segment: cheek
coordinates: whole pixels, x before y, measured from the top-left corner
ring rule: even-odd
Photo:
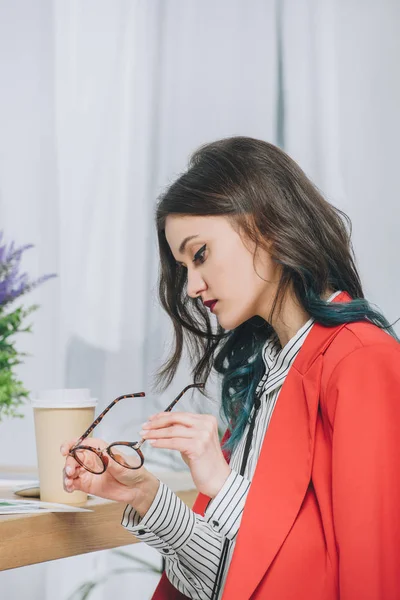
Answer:
[[[222,284],[226,290],[234,290],[237,292],[245,290],[248,285],[254,286],[255,277],[257,278],[253,263],[253,258],[249,253],[243,251],[239,252],[232,252],[227,256],[218,261],[213,269],[213,281],[220,286]]]
[[[223,290],[223,297],[217,309],[216,315],[220,325],[226,329],[230,330],[235,328],[256,314],[256,292],[253,281],[252,287],[249,281],[243,282],[234,274],[229,282]]]
[[[220,293],[221,302],[217,316],[220,325],[227,330],[233,329],[254,316],[259,313],[260,298],[263,298],[263,302],[272,300],[276,292],[278,273],[274,264],[264,264],[263,268],[256,266],[257,271],[256,273],[252,259],[245,264],[239,261],[232,269],[226,270],[222,274],[221,269],[217,274],[218,290]]]
[[[230,275],[230,280],[232,287],[235,291],[235,295],[242,298],[246,298],[250,301],[254,294],[258,293],[260,289],[265,283],[262,279],[265,279],[265,272],[257,271],[255,270],[255,266],[253,262],[253,257],[249,257],[245,256],[238,260],[232,267]]]
[[[249,319],[261,294],[270,288],[272,294],[276,284],[278,267],[270,258],[264,256],[262,261],[254,261],[254,256],[241,248],[225,248],[226,253],[220,259],[212,265],[212,269],[207,273],[209,286],[215,297],[224,300],[224,312],[233,314],[239,311],[248,314]]]

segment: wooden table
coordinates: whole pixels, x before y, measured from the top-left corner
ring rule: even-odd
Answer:
[[[28,514],[12,515],[0,515],[0,571],[72,556],[136,543],[140,541],[121,526],[123,512],[126,505],[91,497],[83,507],[92,509],[93,512]],[[184,502],[191,507],[197,494],[189,473],[185,472],[158,473],[157,476],[171,487]],[[12,494],[11,490],[3,487],[0,491],[0,498],[20,498]]]

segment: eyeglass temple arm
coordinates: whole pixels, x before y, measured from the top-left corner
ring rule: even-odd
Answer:
[[[121,400],[126,398],[141,397],[145,396],[145,392],[140,392],[138,393],[130,394],[121,396],[112,401],[103,411],[90,426],[79,439],[74,446],[70,451],[79,446],[84,439],[87,438],[94,429],[101,421],[107,413],[115,404]],[[165,410],[164,412],[170,412],[176,404],[180,399],[189,389],[194,388],[204,389],[206,383],[195,383],[189,385],[184,388]],[[138,443],[138,447],[140,447],[144,440],[142,440]]]
[[[82,441],[89,436],[96,426],[100,423],[103,418],[115,404],[121,400],[126,398],[143,397],[145,396],[145,392],[136,393],[119,396],[110,403],[96,419],[84,433],[70,450],[71,451],[78,446],[79,446]]]
[[[165,412],[170,412],[176,404],[185,393],[187,391],[192,388],[198,388],[202,389],[205,387],[205,383],[199,383],[197,384],[191,384],[185,387],[179,394],[164,411]],[[143,444],[146,440],[142,439],[138,442],[137,443],[136,448],[140,449]]]
[[[185,387],[179,394],[164,411],[165,412],[170,412],[183,395],[190,389],[193,388],[198,388],[202,389],[205,387],[205,383],[194,383],[196,384],[191,384]]]

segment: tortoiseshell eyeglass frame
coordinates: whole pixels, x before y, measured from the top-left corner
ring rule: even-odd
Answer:
[[[101,474],[105,472],[108,463],[103,456],[106,451],[107,455],[120,465],[132,470],[140,469],[144,463],[144,456],[140,449],[145,440],[143,438],[138,442],[132,442],[120,441],[114,442],[103,449],[82,445],[82,441],[90,435],[95,428],[109,411],[116,404],[121,400],[126,398],[145,397],[145,392],[140,392],[123,395],[118,397],[111,402],[95,420],[78,440],[74,446],[70,449],[69,453],[78,463],[81,467],[94,474]],[[137,452],[140,462],[140,466],[130,466],[123,464],[116,460],[112,454],[112,447],[117,446],[127,446]],[[95,453],[101,461],[103,467],[103,471],[94,471],[87,467],[78,457],[77,450],[88,450]],[[167,407],[163,412],[170,412],[181,398],[189,389],[194,388],[204,389],[206,383],[194,383],[185,387]]]

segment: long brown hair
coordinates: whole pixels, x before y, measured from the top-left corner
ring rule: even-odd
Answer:
[[[171,382],[181,358],[185,341],[194,365],[193,372],[195,382],[205,380],[213,367],[224,376],[223,401],[225,415],[234,419],[244,404],[250,409],[253,394],[262,366],[257,356],[262,345],[271,333],[271,325],[256,316],[228,333],[220,327],[213,330],[207,311],[199,299],[191,299],[186,292],[187,278],[186,270],[176,263],[165,237],[165,218],[171,214],[194,215],[226,215],[258,246],[268,243],[271,257],[281,265],[281,278],[271,313],[278,309],[289,285],[306,312],[317,321],[327,326],[358,320],[369,320],[384,328],[390,328],[385,318],[365,301],[352,250],[350,221],[346,215],[326,201],[297,164],[284,152],[270,143],[246,137],[234,137],[207,144],[195,152],[190,160],[188,168],[167,190],[158,201],[156,219],[161,266],[159,284],[160,302],[173,321],[175,336],[175,346],[171,356],[159,372],[158,382],[165,386]],[[327,303],[321,298],[327,290],[346,290],[353,300],[349,303]]]
[[[186,291],[186,270],[177,265],[165,237],[165,219],[170,214],[203,215],[226,215],[234,218],[247,236],[259,245],[266,239],[272,244],[272,255],[282,266],[282,276],[274,305],[275,309],[289,283],[293,282],[299,301],[303,304],[302,299],[306,273],[311,277],[315,293],[320,296],[328,289],[346,289],[354,299],[363,297],[360,281],[354,262],[346,216],[326,201],[296,163],[284,152],[272,144],[251,138],[235,137],[210,143],[196,151],[190,159],[188,170],[175,181],[159,200],[156,216],[161,264],[159,291],[161,303],[173,321],[176,338],[175,351],[160,374],[170,382],[176,370],[183,348],[184,330],[188,331],[192,349],[197,348],[201,353],[198,376],[203,376],[209,373],[208,362],[209,354],[220,336],[213,334],[207,312],[199,301],[188,298]],[[193,335],[199,339],[193,344]]]

